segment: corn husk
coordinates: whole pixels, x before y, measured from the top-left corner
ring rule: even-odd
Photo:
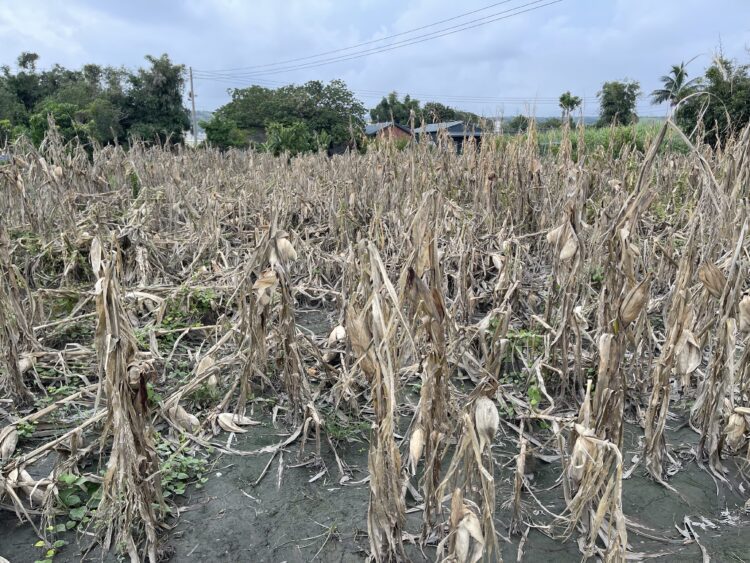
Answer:
[[[566,261],[572,259],[576,254],[578,250],[579,244],[578,238],[569,220],[566,219],[565,222],[556,228],[548,232],[546,239],[549,244],[558,250],[558,258],[562,261]]]
[[[464,515],[460,522],[456,531],[457,533],[456,557],[458,562],[463,563],[475,563],[480,560],[483,554],[485,541],[480,522],[478,517],[464,504]],[[461,553],[459,557],[458,549],[458,541],[461,537]],[[464,547],[467,542],[469,544],[464,551]]]
[[[90,250],[90,262],[92,266],[92,270],[96,276],[98,276],[103,262],[103,252],[101,242],[97,236],[92,239]]]
[[[202,358],[199,362],[196,368],[196,376],[200,376],[206,372],[215,365],[215,361],[212,356],[208,355]]]
[[[421,427],[417,427],[412,433],[409,445],[409,463],[412,475],[416,474],[416,469],[420,460],[421,459],[425,443],[424,431]]]
[[[217,418],[218,424],[225,432],[244,433],[248,431],[243,426],[257,425],[261,423],[244,416],[241,416],[233,413],[226,412],[218,414]]]
[[[638,317],[648,300],[651,280],[650,274],[642,281],[628,292],[620,307],[620,318],[623,324],[623,328],[630,324]]]
[[[8,474],[7,481],[7,485],[13,488],[20,487],[28,496],[32,505],[41,505],[45,499],[44,491],[40,487],[44,485],[44,481],[35,481],[27,471],[23,469],[14,469]]]
[[[744,444],[744,436],[747,429],[746,421],[744,415],[733,412],[729,417],[727,424],[725,428],[726,442],[733,450],[737,450]]]
[[[15,451],[18,440],[18,433],[15,425],[10,425],[0,430],[0,462],[5,462],[10,459]]]
[[[216,375],[213,374],[209,376],[209,377],[206,381],[206,386],[212,391],[216,390],[218,387],[218,379]]]
[[[700,280],[709,293],[711,295],[716,298],[720,298],[726,283],[726,278],[719,268],[712,263],[706,263],[698,270],[698,276]]]
[[[272,267],[280,262],[283,264],[289,262],[295,261],[298,257],[297,253],[292,244],[287,238],[281,237],[276,240],[276,247],[272,248],[269,260]],[[276,254],[278,249],[278,255]]]
[[[598,343],[599,360],[598,375],[600,380],[605,377],[609,369],[612,353],[612,344],[615,336],[609,333],[605,333],[600,336]]]
[[[739,330],[744,334],[750,333],[750,294],[746,295],[740,300],[738,308],[739,308]]]
[[[676,347],[676,356],[677,354],[676,368],[677,372],[682,375],[689,375],[699,367],[702,360],[701,351],[693,333],[689,330],[683,330]]]
[[[192,432],[197,432],[200,428],[200,421],[196,416],[187,412],[181,405],[177,404],[169,409],[168,413],[173,422],[185,431]]]
[[[456,530],[454,553],[457,562],[464,563],[468,561],[470,548],[471,548],[471,537],[467,527],[459,526]]]
[[[475,427],[479,437],[480,447],[480,451],[484,451],[485,445],[492,443],[498,428],[499,422],[499,416],[497,408],[492,400],[484,396],[477,399],[475,406]]]
[[[346,338],[346,332],[345,328],[341,325],[337,325],[331,332],[329,335],[327,343],[328,343],[328,346],[332,346],[339,342],[343,342]]]
[[[583,436],[579,436],[574,445],[568,468],[568,477],[574,490],[577,488],[584,476],[586,465],[593,455],[595,450],[595,447],[592,442]]]
[[[273,293],[278,284],[278,278],[276,272],[272,269],[268,269],[262,273],[253,285],[253,290],[256,291],[257,301],[261,306],[265,306],[271,303]]]

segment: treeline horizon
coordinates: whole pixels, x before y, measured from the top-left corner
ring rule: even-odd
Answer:
[[[185,106],[186,66],[173,63],[167,54],[145,57],[146,65],[133,71],[120,67],[86,64],[76,71],[56,64],[47,70],[37,70],[38,54],[24,51],[17,59],[15,72],[7,65],[0,67],[0,146],[25,136],[39,146],[53,121],[64,141],[76,140],[86,146],[130,143],[133,138],[149,144],[181,144],[192,125],[189,111]],[[405,93],[401,98],[394,90],[369,111],[341,79],[326,83],[315,80],[273,88],[258,86],[229,89],[230,100],[212,112],[211,118],[200,123],[206,133],[207,143],[221,149],[250,147],[279,154],[286,152],[291,154],[359,144],[367,117],[374,122],[390,121],[409,126],[457,120],[486,128],[493,126],[491,120],[435,101],[421,102]],[[649,95],[653,104],[669,103],[671,117],[687,132],[697,134],[702,141],[715,145],[750,121],[750,64],[731,60],[719,54],[699,77],[689,78],[685,63],[676,64],[661,78],[662,86]],[[594,126],[629,125],[639,121],[635,103],[643,95],[639,82],[631,80],[605,81],[598,93],[600,114]],[[560,117],[541,116],[536,123],[541,130],[555,129],[573,121],[574,112],[581,106],[582,99],[566,90],[559,98]],[[503,133],[515,134],[526,132],[532,119],[520,114],[503,119]]]

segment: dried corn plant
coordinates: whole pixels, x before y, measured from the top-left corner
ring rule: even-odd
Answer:
[[[96,514],[95,526],[99,527],[105,552],[114,545],[128,554],[132,562],[142,561],[147,557],[153,563],[157,561],[157,532],[161,515],[166,509],[162,496],[158,457],[156,453],[146,394],[146,374],[136,358],[136,346],[132,327],[121,301],[121,292],[116,276],[117,254],[112,252],[107,260],[99,238],[94,238],[90,252],[92,268],[98,277],[95,291],[96,295],[97,321],[96,342],[103,388],[107,403],[107,419],[102,436],[102,448],[112,436],[111,450],[102,487],[102,499]],[[144,539],[143,549],[139,551],[139,543]]]
[[[11,260],[9,238],[4,225],[0,223],[0,348],[0,364],[4,369],[0,376],[0,387],[9,398],[22,405],[33,400],[33,396],[24,384],[23,375],[31,366],[31,359],[22,355],[40,347],[28,323],[26,311],[22,303],[21,290],[18,274]]]
[[[422,379],[419,401],[411,441],[423,444],[418,454],[411,464],[415,467],[424,451],[423,495],[425,499],[423,540],[432,534],[439,515],[441,500],[437,490],[440,480],[442,459],[444,458],[447,439],[451,432],[448,419],[448,402],[450,394],[448,384],[450,374],[446,354],[446,311],[441,289],[442,276],[438,261],[435,225],[439,213],[438,200],[435,196],[428,207],[424,205],[413,226],[413,242],[415,249],[412,263],[407,272],[404,289],[410,312],[410,316],[422,329],[426,349],[419,361],[422,365]]]
[[[502,561],[502,554],[498,545],[494,518],[496,502],[492,447],[499,424],[498,410],[492,399],[481,393],[486,389],[480,386],[477,396],[467,405],[462,417],[461,434],[449,467],[436,492],[438,498],[444,499],[447,491],[451,491],[451,507],[448,522],[448,534],[438,546],[438,556],[464,563],[480,561]]]
[[[2,402],[0,497],[42,536],[59,508],[55,480],[60,471],[79,473],[96,458],[97,444],[112,452],[101,515],[104,537],[140,557],[157,555],[155,535],[161,513],[153,415],[162,441],[197,452],[276,456],[295,441],[317,440],[310,462],[322,462],[321,436],[325,436],[344,475],[327,422],[354,416],[371,423],[368,525],[371,553],[376,560],[405,559],[403,537],[416,538],[418,524],[404,513],[421,511],[421,547],[428,556],[460,561],[497,560],[506,516],[524,543],[530,526],[552,535],[562,526],[568,536],[578,533],[584,555],[615,561],[628,556],[626,520],[622,510],[623,434],[645,432],[645,466],[662,483],[686,464],[666,447],[667,420],[684,415],[691,400],[700,460],[731,481],[721,457],[746,455],[750,420],[750,299],[745,275],[750,242],[744,230],[750,173],[750,128],[718,148],[693,144],[667,123],[689,152],[660,151],[664,128],[645,155],[634,146],[586,148],[583,128],[565,132],[560,146],[541,149],[533,126],[526,136],[486,138],[458,153],[445,135],[435,144],[416,142],[402,152],[388,143],[330,158],[316,153],[285,159],[250,151],[172,150],[142,145],[85,149],[65,144],[53,129],[41,148],[18,142],[0,173],[0,215],[4,232],[0,246],[0,358],[17,371],[2,370],[3,384],[25,382],[34,398],[53,382],[73,391],[44,405]],[[560,473],[566,509],[559,518],[538,496],[538,484],[526,474],[542,458]],[[278,444],[247,452],[241,440],[273,401],[273,421],[290,431]],[[19,435],[22,425],[65,418],[63,435],[31,444]],[[55,449],[64,458],[49,477],[29,477]],[[498,422],[506,430],[501,448],[490,446]],[[326,320],[314,331],[305,324],[310,311]],[[91,251],[105,237],[115,257]],[[143,402],[143,385],[165,397]],[[528,501],[539,504],[538,514],[525,509]],[[99,256],[93,275],[86,262]],[[98,324],[97,351],[90,345]],[[495,491],[510,482],[507,495]]]
[[[711,471],[720,479],[725,479],[725,471],[720,457],[723,438],[721,427],[724,417],[725,400],[727,396],[732,407],[735,383],[735,355],[738,305],[742,280],[740,276],[742,269],[742,251],[748,227],[747,219],[745,219],[738,233],[735,248],[732,254],[727,276],[710,266],[703,270],[704,274],[702,280],[708,291],[718,295],[721,315],[716,325],[716,343],[706,377],[699,388],[696,402],[691,410],[691,421],[698,429],[701,437],[698,447],[699,460],[708,460]]]
[[[670,375],[673,369],[683,377],[693,372],[700,363],[700,354],[692,332],[694,317],[694,313],[690,303],[690,285],[694,269],[696,233],[699,220],[697,216],[692,219],[689,233],[679,265],[675,282],[671,292],[671,303],[666,321],[667,331],[665,342],[653,368],[651,396],[648,405],[645,422],[645,437],[644,454],[648,471],[654,479],[666,485],[665,479],[664,458],[668,455],[664,434],[670,403]]]
[[[377,264],[378,258],[376,250],[363,244],[360,248],[361,271],[357,295],[351,295],[346,316],[347,335],[353,352],[370,385],[375,421],[372,431],[368,461],[370,476],[370,500],[367,517],[371,552],[376,561],[383,562],[406,559],[402,543],[402,533],[405,523],[405,505],[403,495],[401,461],[400,453],[395,440],[395,423],[397,356],[394,348],[396,317],[387,298],[383,298],[384,282]]]

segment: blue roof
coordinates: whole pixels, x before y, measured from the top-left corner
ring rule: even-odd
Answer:
[[[481,129],[477,126],[467,124],[459,120],[457,121],[453,121],[429,124],[419,128],[415,128],[414,133],[419,134],[424,133],[433,134],[445,129],[450,136],[477,136],[482,134]]]
[[[368,124],[365,127],[365,135],[375,135],[382,130],[392,126],[396,127],[404,131],[404,132],[411,133],[410,129],[407,127],[390,121],[388,122],[383,122]]]

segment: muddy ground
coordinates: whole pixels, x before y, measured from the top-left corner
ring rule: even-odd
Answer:
[[[270,456],[214,456],[209,479],[201,491],[191,487],[179,502],[180,515],[163,541],[172,561],[256,561],[260,562],[363,561],[367,558],[366,514],[369,494],[367,483],[353,484],[367,476],[367,450],[366,435],[337,443],[338,454],[345,463],[350,481],[341,485],[336,462],[328,447],[322,447],[323,464],[316,460],[310,445],[300,458],[298,446],[291,446],[275,457],[259,485],[253,486],[270,460]],[[680,496],[646,479],[640,467],[624,482],[623,509],[633,523],[648,528],[648,535],[664,537],[662,542],[630,532],[629,539],[633,551],[654,557],[661,553],[660,561],[702,561],[701,547],[695,542],[684,542],[676,527],[683,528],[685,516],[692,520],[700,542],[713,562],[750,561],[750,522],[742,510],[746,495],[741,494],[739,482],[731,490],[724,484],[718,488],[711,476],[689,461],[671,481]],[[31,527],[17,525],[10,511],[0,514],[0,554],[13,563],[41,559]],[[556,542],[532,527],[524,546],[524,561],[581,561],[575,538]],[[499,435],[496,444],[497,530],[506,537],[510,512],[503,506],[512,496],[512,471],[504,466],[510,458],[500,452],[512,443]],[[553,485],[560,468],[537,460],[535,473],[529,475],[538,495],[552,512],[559,512],[564,504],[559,486],[544,492]],[[285,434],[268,423],[253,428],[232,445],[247,452],[282,440]],[[70,544],[54,557],[55,562],[79,561],[86,538],[68,533]],[[542,526],[548,520],[527,494],[524,502],[528,518]],[[502,542],[505,561],[516,561],[520,537],[511,537],[511,543]],[[407,545],[409,557],[414,561],[434,559],[434,550],[425,549],[425,557],[415,545]],[[675,444],[685,443],[684,452],[693,438],[691,430],[683,429],[671,435]],[[418,533],[421,514],[417,509],[409,514],[408,532]],[[633,433],[626,457],[629,465],[639,450]],[[91,553],[85,560],[99,560],[101,556]],[[407,496],[408,509],[418,504]]]
[[[308,442],[303,453],[298,440],[271,459],[270,454],[247,456],[212,455],[208,480],[201,489],[191,486],[176,500],[179,512],[163,539],[163,552],[170,561],[331,562],[365,561],[369,551],[366,520],[369,492],[367,479],[368,426],[360,421],[334,443],[346,474],[343,483],[334,454],[324,440],[318,458],[314,439]],[[697,467],[690,451],[697,438],[679,416],[671,422],[668,441],[683,467],[670,481],[677,494],[647,479],[642,464],[624,481],[623,508],[633,526],[628,532],[631,552],[662,561],[703,561],[702,548],[713,562],[750,561],[750,519],[743,510],[750,486],[732,478],[729,484],[717,484],[708,472]],[[518,449],[515,432],[503,423],[493,448],[496,488],[496,524],[505,561],[517,561],[521,536],[508,536],[513,483],[514,456]],[[551,519],[526,492],[523,502],[526,520],[533,523],[523,544],[523,562],[580,562],[576,532],[569,540],[552,539],[543,533]],[[33,546],[38,539],[29,525],[20,525],[12,512],[0,509],[0,555],[13,563],[41,561],[45,551]],[[243,452],[282,442],[291,430],[280,421],[274,426],[268,404],[258,401],[249,415],[263,423],[235,437],[231,446]],[[559,463],[546,463],[536,458],[527,464],[534,470],[527,475],[534,493],[552,513],[561,513],[564,506]],[[70,543],[53,557],[54,563],[103,559],[95,550],[84,557],[81,550],[91,542],[86,535],[67,533],[61,537]],[[324,335],[335,322],[331,315],[309,311],[300,318],[301,329]],[[640,430],[630,425],[624,455],[626,474],[642,450]],[[421,520],[419,503],[407,494],[407,533],[419,535]],[[434,547],[422,549],[406,541],[407,556],[413,561],[434,561]],[[678,532],[688,517],[700,542],[687,540]],[[409,408],[400,422],[401,432],[407,432]],[[40,477],[52,467],[50,461],[36,470]],[[730,475],[738,475],[736,466],[729,460]],[[226,443],[227,433],[216,438]],[[118,560],[110,554],[104,560]]]

